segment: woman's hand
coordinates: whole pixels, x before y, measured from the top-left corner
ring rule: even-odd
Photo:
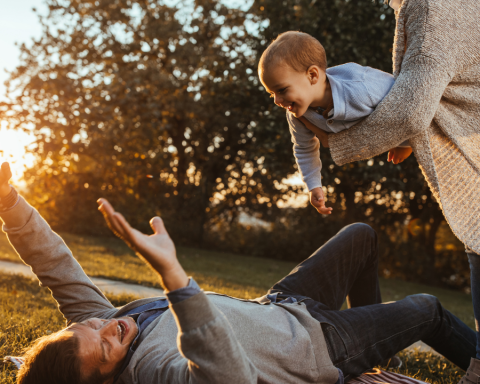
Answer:
[[[150,265],[151,265],[160,276],[162,285],[166,290],[171,291],[184,287],[188,285],[188,277],[177,259],[175,247],[164,226],[162,219],[156,216],[149,222],[154,232],[154,235],[146,235],[131,227],[124,217],[120,213],[116,212],[106,199],[100,199],[97,201],[100,211],[103,215],[110,229]]]
[[[323,147],[329,148],[328,136],[328,133],[315,126],[304,117],[303,116],[298,119],[308,128],[306,129],[308,129],[314,133],[320,141]]]
[[[402,162],[411,155],[412,151],[412,147],[397,147],[395,148],[394,148],[389,151],[387,161],[390,162],[390,161],[394,163],[394,164],[398,164]]]
[[[6,162],[1,165],[0,172],[0,198],[5,197],[10,193],[11,189],[11,188],[8,183],[12,176],[12,173],[10,169],[9,163]]]

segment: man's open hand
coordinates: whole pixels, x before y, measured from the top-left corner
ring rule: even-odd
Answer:
[[[8,183],[12,176],[12,173],[10,169],[9,163],[6,162],[1,165],[0,172],[0,198],[7,196],[10,192],[11,188]]]
[[[306,119],[306,118],[302,116],[299,119],[307,128],[308,129],[314,133],[320,141],[323,147],[329,148],[328,136],[328,133],[317,127]]]
[[[185,287],[188,283],[188,277],[178,261],[174,244],[167,232],[161,218],[155,217],[149,222],[154,232],[154,235],[146,235],[131,227],[124,217],[120,213],[116,212],[106,199],[100,199],[97,201],[100,211],[103,215],[110,229],[128,245],[132,249],[157,271],[161,278],[162,285],[169,291]]]
[[[325,207],[325,200],[323,190],[321,187],[318,187],[313,189],[309,192],[311,204],[316,208],[319,213],[324,214],[331,214],[333,208],[329,207]]]

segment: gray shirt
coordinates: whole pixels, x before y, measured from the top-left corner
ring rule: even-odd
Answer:
[[[339,372],[332,363],[320,323],[310,315],[305,305],[298,303],[273,303],[266,297],[256,300],[241,300],[223,295],[201,292],[177,303],[170,303],[168,310],[149,324],[140,336],[139,345],[125,369],[118,379],[118,383],[139,384],[181,383],[192,384],[258,384],[299,383],[335,384],[339,377]],[[20,198],[15,206],[0,213],[9,240],[25,263],[30,265],[43,286],[48,287],[68,323],[78,322],[94,317],[105,319],[119,317],[158,298],[138,300],[128,304],[120,310],[114,307],[86,275],[61,238],[53,232],[37,211]]]

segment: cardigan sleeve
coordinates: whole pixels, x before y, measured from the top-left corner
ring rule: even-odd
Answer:
[[[405,0],[399,15],[397,33],[404,30],[408,43],[399,74],[392,89],[370,116],[350,129],[336,134],[329,134],[329,143],[332,156],[336,164],[340,165],[373,157],[395,147],[427,129],[430,125],[446,88],[455,74],[480,61],[480,24],[475,16],[478,12],[477,5],[472,0],[468,0],[459,7],[457,3],[444,0],[434,1],[419,1]]]
[[[418,55],[403,63],[401,72],[390,92],[371,115],[351,128],[336,134],[329,134],[329,144],[333,160],[338,165],[370,158],[397,146],[427,129],[433,118],[445,89],[450,81],[450,77],[444,67],[431,58],[422,55]]]

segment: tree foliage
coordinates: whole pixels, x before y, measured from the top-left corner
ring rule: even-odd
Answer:
[[[25,175],[30,187],[29,196],[54,227],[69,231],[97,233],[105,230],[93,203],[100,196],[107,197],[138,227],[154,214],[162,214],[173,237],[183,243],[224,248],[282,258],[301,259],[344,225],[357,221],[368,222],[385,235],[388,253],[386,266],[404,277],[414,277],[436,262],[435,239],[443,218],[426,185],[413,156],[400,166],[387,163],[386,156],[338,167],[332,161],[328,150],[322,149],[323,181],[335,214],[324,219],[312,209],[280,209],[303,190],[303,186],[286,184],[283,180],[296,173],[285,112],[273,104],[259,82],[256,67],[260,55],[272,39],[285,30],[302,30],[318,38],[325,47],[330,66],[352,61],[391,72],[391,51],[395,23],[393,11],[379,0],[255,0],[248,11],[233,8],[218,0],[165,1],[161,0],[46,0],[49,12],[42,19],[43,35],[30,46],[21,47],[21,64],[12,74],[8,85],[11,92],[11,107],[7,115],[12,127],[32,130],[37,139],[33,149],[38,162]],[[271,230],[251,230],[237,220],[242,212],[271,222]],[[398,262],[414,253],[427,255],[411,264]],[[416,231],[405,232],[405,223],[414,219]],[[459,272],[445,267],[441,276]],[[439,275],[432,271],[430,281],[438,281]]]
[[[186,229],[185,235],[199,241],[208,218],[220,214],[234,216],[239,207],[261,209],[261,205],[271,206],[276,198],[273,177],[276,167],[281,178],[291,159],[273,163],[264,160],[276,150],[268,141],[256,146],[255,131],[261,114],[259,85],[255,75],[255,60],[246,44],[245,13],[213,1],[181,2],[171,7],[160,1],[53,1],[48,1],[49,13],[43,20],[44,35],[30,48],[22,47],[23,65],[12,74],[12,82],[22,94],[15,101],[22,109],[9,119],[19,125],[32,123],[37,140],[38,164],[27,175],[40,205],[48,205],[53,221],[70,229],[86,230],[84,211],[77,212],[77,203],[83,205],[90,197],[102,194],[112,198],[120,208],[132,215],[145,212],[155,202],[163,214],[175,216],[179,231]],[[64,191],[64,198],[58,196],[59,191]]]

